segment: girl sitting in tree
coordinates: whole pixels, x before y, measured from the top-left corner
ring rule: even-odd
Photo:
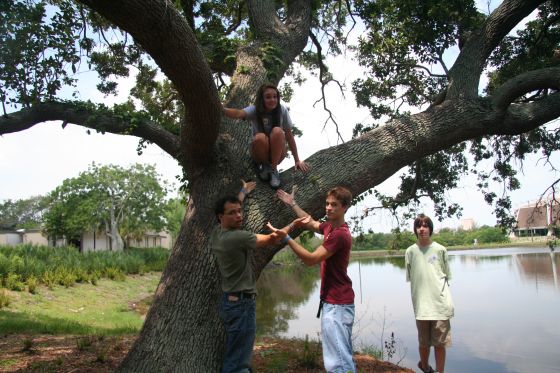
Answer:
[[[251,155],[257,165],[259,178],[264,181],[270,181],[271,187],[275,189],[280,187],[281,182],[277,168],[278,164],[287,156],[286,140],[289,146],[295,162],[295,168],[304,172],[309,171],[309,165],[299,159],[296,143],[292,131],[292,122],[286,107],[280,104],[280,93],[274,85],[266,84],[259,88],[254,104],[243,109],[223,108],[223,114],[232,119],[244,119],[250,122],[252,126],[252,136]]]

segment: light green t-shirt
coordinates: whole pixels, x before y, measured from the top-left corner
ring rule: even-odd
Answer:
[[[210,244],[217,261],[221,276],[221,287],[224,292],[243,292],[256,293],[256,282],[250,261],[250,251],[256,247],[256,235],[250,232],[243,230],[224,230],[218,225],[212,232],[210,239]]]
[[[411,283],[411,289],[412,301],[416,319],[419,320],[447,320],[454,316],[454,308],[449,288],[448,280],[451,280],[451,273],[449,268],[447,250],[441,245],[433,241],[429,246],[421,247],[417,244],[408,247],[405,254],[406,280]]]

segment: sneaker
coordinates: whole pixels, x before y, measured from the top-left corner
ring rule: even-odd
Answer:
[[[269,181],[270,178],[270,174],[272,170],[269,164],[263,164],[259,166],[258,177],[263,181]]]
[[[428,367],[426,370],[422,368],[421,361],[418,362],[418,367],[422,372],[427,373],[437,373],[429,364]]]
[[[278,170],[271,170],[270,175],[270,184],[273,189],[276,189],[280,187],[281,182]]]

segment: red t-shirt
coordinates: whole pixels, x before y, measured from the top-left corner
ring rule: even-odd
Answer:
[[[354,292],[352,288],[352,282],[347,273],[347,269],[349,262],[352,238],[348,227],[346,223],[334,229],[330,222],[325,222],[320,225],[319,230],[324,236],[323,247],[330,253],[335,253],[321,264],[321,299],[332,304],[354,304]]]

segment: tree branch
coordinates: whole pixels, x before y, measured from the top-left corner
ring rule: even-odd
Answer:
[[[555,119],[560,116],[560,93],[554,93],[541,100],[525,104],[511,104],[508,109],[502,126],[498,127],[496,132],[490,134],[509,135],[514,135],[526,132]]]
[[[181,133],[182,160],[190,174],[194,174],[192,169],[203,170],[210,160],[209,155],[217,137],[221,118],[220,104],[216,87],[213,81],[211,71],[198,44],[195,36],[185,17],[167,0],[154,0],[147,2],[131,0],[106,1],[80,0],[80,1],[102,15],[116,25],[132,35],[137,43],[145,49],[175,86],[185,106],[185,122],[182,126]]]
[[[418,159],[448,148],[464,141],[488,135],[517,135],[539,127],[560,115],[560,94],[554,94],[540,101],[522,105],[512,105],[509,109],[506,117],[493,109],[487,99],[469,100],[448,100],[421,113],[406,117],[395,119],[350,141],[318,152],[307,159],[312,168],[307,175],[297,174],[293,177],[281,176],[286,181],[283,188],[288,191],[294,184],[298,185],[298,202],[304,210],[316,217],[324,213],[324,199],[316,190],[327,190],[337,185],[347,186],[354,195],[358,195],[381,183],[403,167],[411,164]],[[293,170],[289,169],[284,173],[291,176]],[[334,163],[345,167],[333,167]]]
[[[0,117],[0,135],[18,132],[28,129],[37,124],[48,121],[63,121],[63,127],[67,122],[102,132],[107,132],[120,135],[131,135],[145,139],[157,145],[173,157],[179,160],[180,148],[178,136],[172,134],[156,124],[147,120],[138,120],[133,124],[118,117],[107,111],[103,112],[76,106],[70,103],[51,102],[47,103],[40,103],[13,113]]]
[[[535,70],[520,74],[510,79],[500,86],[495,92],[492,99],[492,102],[495,107],[500,110],[505,110],[515,100],[520,97],[535,90],[548,89],[560,90],[560,67],[554,67]]]
[[[541,4],[547,0],[504,0],[489,16],[480,29],[476,30],[465,43],[465,45],[459,54],[455,63],[449,72],[450,80],[447,98],[453,98],[460,96],[473,98],[478,96],[478,88],[480,77],[490,55],[508,33],[520,22]]]
[[[323,130],[330,119],[334,123],[337,135],[342,142],[345,142],[339,130],[339,126],[333,115],[331,110],[327,106],[326,101],[325,86],[330,82],[335,82],[338,86],[344,98],[343,86],[336,80],[331,78],[325,79],[328,69],[323,62],[322,48],[318,40],[310,29],[309,35],[313,43],[317,49],[317,61],[319,68],[319,80],[321,84],[321,98],[315,102],[313,106],[315,106],[318,102],[323,101],[323,108],[329,115],[324,125]]]
[[[271,43],[279,47],[283,52],[283,59],[287,67],[306,45],[311,24],[311,1],[307,0],[289,0],[287,6],[287,18],[286,23],[282,23],[277,15],[275,7],[275,1],[271,0],[248,0],[248,6],[249,14],[256,33],[260,40]]]

